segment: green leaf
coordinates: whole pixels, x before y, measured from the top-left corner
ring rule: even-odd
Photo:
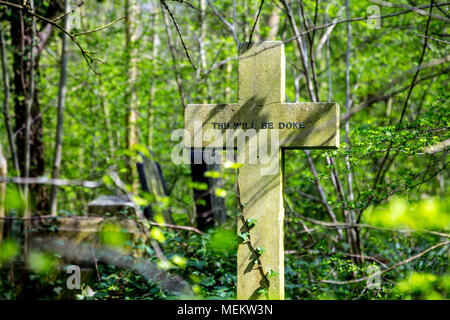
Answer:
[[[260,246],[255,249],[255,250],[260,257],[266,250],[264,247],[260,247]]]
[[[244,241],[247,241],[249,238],[249,232],[244,232],[246,233],[238,233],[238,237]]]
[[[257,219],[251,218],[249,218],[246,220],[248,228],[251,228],[255,226],[257,222]]]
[[[269,280],[271,278],[278,275],[278,272],[274,271],[275,270],[270,269],[266,276]]]

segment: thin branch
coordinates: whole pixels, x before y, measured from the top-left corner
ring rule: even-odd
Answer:
[[[261,2],[256,18],[254,23],[250,34],[249,39],[248,47],[249,47],[252,40],[252,37],[257,24],[264,4],[264,0],[261,0]]]
[[[293,32],[295,36],[292,40],[296,40],[298,49],[299,50],[300,58],[303,68],[307,87],[309,95],[312,101],[315,102],[317,101],[314,92],[313,86],[309,75],[308,68],[307,58],[307,54],[303,45],[303,41],[301,35],[305,32],[299,33],[291,8],[286,0],[281,0],[281,1],[285,8],[287,16]],[[283,41],[284,44],[289,41]]]
[[[44,220],[56,220],[61,219],[74,218],[82,220],[91,219],[97,219],[106,220],[109,218],[100,217],[94,216],[96,217],[82,216],[59,216],[46,215],[42,216],[33,216],[28,218],[18,217],[0,217],[0,220],[17,221],[21,221]],[[163,228],[176,229],[190,231],[194,232],[198,234],[202,235],[205,233],[194,227],[178,225],[163,223],[159,223],[152,221],[145,221],[150,225],[155,226]]]
[[[0,4],[11,8],[20,10],[51,25],[55,27],[65,34],[70,37],[71,41],[74,42],[81,52],[82,55],[89,67],[96,75],[100,75],[100,73],[96,71],[92,65],[92,62],[97,61],[101,61],[92,57],[90,52],[86,51],[76,39],[76,35],[71,34],[70,32],[62,27],[57,23],[53,20],[47,18],[36,13],[28,7],[5,1],[0,0]],[[88,31],[85,33],[89,33],[105,29],[103,26],[92,31]],[[113,24],[118,21],[117,19]],[[118,19],[120,20],[124,18]],[[109,24],[110,25],[113,23]]]
[[[318,177],[317,172],[315,168],[315,166],[311,158],[310,153],[309,151],[305,150],[304,153],[306,154],[309,166],[312,173],[314,177],[315,183],[319,193],[322,201],[321,201],[325,207],[326,210],[331,219],[334,223],[338,223],[335,215],[330,205],[329,204],[322,186]],[[344,238],[343,237],[342,232],[340,228],[336,228],[340,239]]]
[[[429,36],[418,34],[419,37],[424,37],[422,38],[429,39],[434,41],[441,42],[446,44],[450,44],[450,42],[448,41],[439,39]]]
[[[312,255],[331,256],[335,256],[342,255],[352,257],[360,257],[360,255],[350,254],[352,253],[340,252],[332,252],[328,253],[326,252],[322,252],[318,250],[308,250],[304,251],[292,250],[285,250],[285,254],[288,255]],[[365,255],[363,255],[364,259],[376,262],[386,268],[388,268],[388,266],[377,258]]]
[[[57,22],[66,17],[66,16],[71,14],[79,8],[84,5],[84,2],[81,2],[78,4],[72,9],[68,12],[63,14],[56,18],[51,21],[56,22]]]
[[[194,70],[197,70],[197,68],[193,62],[189,53],[186,45],[182,36],[181,31],[177,22],[176,18],[175,18],[167,5],[164,0],[160,0],[161,3],[165,9],[169,14],[174,24],[180,39],[186,55],[190,63]]]
[[[291,211],[296,217],[314,224],[329,228],[339,228],[343,229],[356,227],[361,228],[365,228],[377,230],[381,231],[385,231],[401,233],[412,233],[421,232],[438,236],[443,237],[450,238],[450,234],[446,233],[422,229],[403,229],[387,228],[366,224],[339,223],[331,222],[327,222],[314,219],[303,216],[294,211]]]
[[[420,68],[424,58],[428,41],[426,37],[425,39],[421,55],[419,61],[417,70],[415,73],[411,83],[409,87],[408,93],[406,98],[404,104],[399,121],[399,123],[402,123],[408,104],[413,88],[415,87],[417,78],[421,69]],[[381,161],[376,175],[373,184],[372,189],[376,189],[376,187],[381,181],[387,171],[389,167],[387,167],[385,171],[384,168],[385,164],[390,154],[391,148],[394,142],[391,142],[386,153]],[[428,16],[425,34],[427,37],[428,33],[431,19],[431,16],[434,0],[430,0],[430,15]],[[361,220],[359,216],[358,221]]]
[[[418,8],[403,4],[396,4],[385,1],[379,0],[370,0],[368,1],[382,6],[394,8],[398,8],[409,9],[423,16],[433,17],[433,18],[449,23],[450,19],[447,18],[442,16],[429,13]]]
[[[23,185],[36,184],[41,184],[61,186],[81,186],[87,188],[98,188],[104,185],[102,182],[90,181],[77,180],[59,179],[50,179],[46,177],[31,177],[27,178],[19,177],[6,177],[4,178],[0,177],[0,182],[14,183]]]
[[[380,93],[369,98],[362,103],[352,109],[347,116],[343,115],[341,117],[341,121],[343,124],[346,120],[348,116],[350,118],[357,113],[370,106],[374,103],[387,100],[392,97],[397,95],[404,91],[408,90],[410,87],[409,85],[398,89],[390,93],[384,93],[387,91],[381,90],[377,93]],[[450,72],[450,67],[446,67],[448,68],[444,68],[437,72],[423,77],[416,81],[416,85],[423,82],[428,80]],[[393,87],[393,80],[388,86]]]
[[[78,37],[76,36],[84,35],[100,31],[105,29],[122,20],[128,18],[125,16],[122,17],[117,19],[109,23],[108,24],[101,27],[96,28],[91,30],[86,31],[75,34],[73,34],[73,37]]]
[[[207,0],[208,4],[210,5],[212,9],[214,14],[220,19],[229,30],[236,44],[236,47],[239,48],[239,41],[235,31],[235,27],[234,22],[233,20],[233,25],[228,22],[219,12],[216,7],[212,4],[210,0]]]
[[[172,1],[188,5],[189,6],[193,9],[196,9],[189,1],[185,0],[169,0],[167,1]]]
[[[441,247],[445,246],[450,244],[450,241],[444,241],[428,248],[420,253],[406,259],[392,266],[381,271],[377,272],[365,277],[347,281],[324,280],[322,280],[319,282],[334,284],[338,284],[343,285],[348,284],[352,284],[368,280],[370,278],[377,277],[375,276],[381,275],[399,267],[409,263],[423,256],[429,252]]]
[[[259,54],[263,51],[267,50],[272,49],[283,44],[285,44],[303,37],[308,34],[315,30],[319,30],[326,29],[332,26],[339,24],[350,22],[354,22],[363,21],[369,19],[381,19],[390,18],[410,13],[413,10],[406,10],[393,13],[387,15],[377,16],[365,16],[348,19],[339,20],[335,20],[329,23],[319,26],[310,29],[303,32],[299,33],[294,36],[279,43],[275,43],[274,45],[266,47],[255,53],[244,57],[234,56],[215,63],[209,68],[205,75],[202,79],[206,78],[211,72],[229,62],[235,60],[250,58]],[[433,7],[438,7],[450,5],[450,2],[434,4]],[[430,5],[426,5],[418,8],[422,9],[426,8],[430,8]],[[354,114],[351,112],[350,116]],[[193,89],[193,87],[190,88]]]
[[[419,61],[417,70],[414,76],[410,86],[403,108],[399,122],[400,123],[402,122],[408,105],[409,99],[414,88],[418,75],[420,71],[420,67],[422,64],[426,51],[428,40],[427,35],[428,37],[429,28],[431,20],[431,15],[433,7],[434,0],[429,1],[431,4],[428,18],[426,26],[425,35],[425,40],[423,46],[421,55]]]

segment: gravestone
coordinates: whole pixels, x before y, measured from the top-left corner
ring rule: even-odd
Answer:
[[[203,159],[203,152],[214,152],[211,150],[207,150],[203,151],[199,150],[191,150],[191,176],[194,183],[202,184],[207,186],[207,190],[194,188],[193,187],[194,203],[196,213],[197,227],[200,230],[204,231],[208,228],[226,222],[226,213],[225,202],[223,198],[216,195],[217,189],[223,187],[221,177],[214,178],[205,176],[205,173],[209,171],[214,171],[219,172],[221,169],[219,164],[208,164],[203,161],[200,163],[195,163],[195,159],[199,157]]]
[[[121,196],[103,195],[91,201],[88,205],[88,212],[90,216],[98,216],[103,217],[107,215],[113,216],[117,216],[124,215],[132,217],[136,215],[136,204],[128,199],[126,196]]]
[[[143,191],[152,194],[157,202],[160,198],[168,196],[168,191],[165,182],[162,170],[160,164],[156,161],[141,154],[142,161],[136,163],[136,165],[140,183]],[[144,216],[148,219],[153,219],[154,212],[150,203],[144,210]],[[164,218],[167,223],[174,223],[169,212],[163,214]],[[150,155],[153,157],[153,153],[149,150]]]
[[[283,43],[274,41],[262,42],[241,44],[239,52],[239,75],[238,102],[229,104],[216,104],[188,105],[185,111],[185,123],[184,142],[186,147],[197,149],[205,148],[226,149],[235,149],[236,133],[244,135],[245,150],[238,149],[238,155],[244,162],[238,173],[238,188],[242,213],[237,220],[238,230],[243,240],[238,246],[237,259],[237,299],[284,299],[284,263],[283,230],[284,211],[283,204],[283,182],[282,169],[284,149],[334,149],[339,147],[339,106],[335,103],[284,103],[285,95],[285,60]],[[262,156],[268,150],[272,150],[262,163]],[[265,142],[255,149],[249,148],[261,141]],[[260,138],[271,134],[270,142]]]

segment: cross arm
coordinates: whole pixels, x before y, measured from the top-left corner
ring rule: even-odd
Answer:
[[[226,130],[235,130],[239,129],[259,131],[263,129],[272,130],[278,130],[280,141],[280,147],[292,149],[333,149],[339,147],[339,105],[335,103],[283,103],[259,104],[254,101],[241,104],[216,104],[188,105],[185,111],[185,147],[208,147],[211,141],[203,136],[208,130],[220,132],[225,137]],[[226,148],[224,141],[214,146],[221,145]]]

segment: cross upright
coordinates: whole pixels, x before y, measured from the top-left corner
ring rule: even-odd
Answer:
[[[185,111],[185,124],[184,143],[187,148],[199,148],[218,147],[229,148],[229,138],[211,143],[211,133],[205,138],[203,131],[216,132],[225,135],[232,129],[242,132],[252,130],[257,134],[247,134],[248,143],[260,141],[259,137],[264,133],[277,131],[277,149],[264,164],[254,160],[256,150],[245,150],[243,164],[238,173],[238,188],[240,205],[242,212],[238,218],[237,225],[240,241],[237,254],[237,299],[284,299],[284,252],[283,239],[284,235],[283,180],[283,149],[336,149],[339,145],[339,106],[335,103],[285,103],[285,60],[283,43],[278,41],[264,41],[262,42],[242,43],[239,50],[239,75],[238,102],[229,104],[210,104],[188,105]],[[272,167],[277,169],[269,174],[262,171],[263,167]]]

